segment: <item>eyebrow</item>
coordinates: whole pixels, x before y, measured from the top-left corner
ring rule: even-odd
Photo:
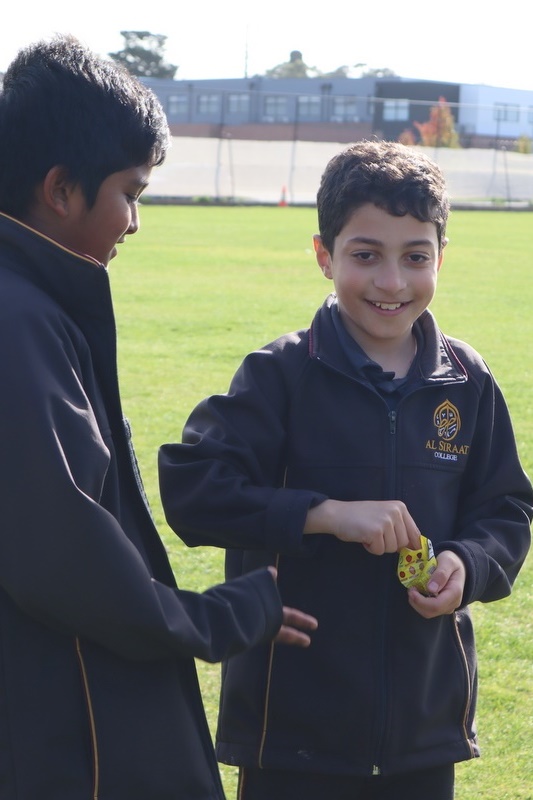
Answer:
[[[379,246],[383,246],[384,242],[380,240],[368,237],[360,236],[356,236],[347,240],[347,244],[363,244]],[[415,240],[411,240],[403,243],[403,246],[434,246],[434,243],[428,239],[417,239]]]
[[[129,185],[132,189],[134,188],[140,191],[142,191],[149,186],[149,181],[135,176],[131,176],[129,181]]]

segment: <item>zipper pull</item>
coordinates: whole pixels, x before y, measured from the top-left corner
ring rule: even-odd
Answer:
[[[389,425],[391,435],[396,433],[396,422],[397,414],[395,410],[393,410],[389,412]]]

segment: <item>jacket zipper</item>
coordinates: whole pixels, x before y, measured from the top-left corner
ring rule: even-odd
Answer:
[[[375,756],[371,770],[371,775],[376,776],[381,774],[381,757],[383,750],[386,711],[387,703],[387,694],[385,672],[385,668],[387,661],[385,649],[385,636],[388,606],[388,585],[382,595],[381,624],[381,658],[383,666],[382,673],[382,680],[379,689],[380,704],[378,714],[378,722],[377,726],[378,736],[375,749]],[[393,409],[388,411],[389,433],[390,474],[389,489],[389,496],[394,499],[396,483],[395,477],[396,473],[395,465],[396,451],[396,437],[397,411]]]
[[[258,756],[258,765],[261,770],[263,767],[263,756],[267,733],[268,725],[270,695],[275,644],[273,640],[270,644],[268,668],[267,673],[267,681],[264,704],[263,721],[263,726],[262,730]],[[279,570],[280,553],[276,554],[275,566]]]
[[[395,499],[396,497],[396,434],[397,414],[397,410],[389,410],[388,415],[389,424],[390,460],[391,469],[390,474],[390,486],[389,493],[390,498]]]
[[[381,774],[381,769],[380,762],[383,749],[384,735],[381,731],[385,728],[383,723],[385,718],[386,698],[387,692],[385,684],[385,677],[383,677],[380,689],[381,705],[379,716],[380,721],[377,726],[378,734],[375,750],[375,757],[374,762],[371,767],[371,772],[372,776],[377,776]],[[388,413],[390,452],[390,464],[389,497],[393,499],[395,495],[396,479],[396,470],[395,466],[396,450],[397,411],[389,408]],[[381,655],[384,666],[386,662],[384,649],[385,645],[384,635],[387,610],[387,605],[384,601],[381,616]],[[354,381],[354,378],[332,366],[327,364],[325,365],[337,372]],[[381,397],[381,396],[374,387],[368,387],[376,396]],[[270,682],[270,671],[272,662],[271,660],[269,672],[269,684]],[[317,355],[317,361],[322,361]],[[264,743],[264,737],[261,746],[262,747]]]
[[[391,499],[395,496],[396,476],[395,461],[396,451],[397,410],[388,410],[390,453],[391,475],[389,483],[389,490]],[[455,620],[456,633],[465,668],[468,687],[468,698],[463,719],[463,730],[472,758],[474,754],[467,735],[467,720],[472,700],[471,696],[468,663],[457,625]],[[377,776],[381,774],[380,762],[383,749],[384,736],[380,732],[374,753],[376,757],[370,768],[371,776]],[[342,375],[350,380],[354,380],[364,386],[360,381],[337,367],[322,360],[317,354],[314,358],[328,368]],[[379,719],[385,718],[385,701],[386,689],[383,684],[381,688],[382,706]],[[385,628],[385,623],[386,608],[384,604],[382,615],[382,632]],[[381,397],[374,387],[367,386],[374,394]],[[399,399],[401,403],[408,396],[406,395]],[[415,391],[431,387],[423,386]],[[382,649],[382,657],[385,662],[385,657]],[[384,639],[382,635],[382,644],[384,647]],[[384,726],[378,728],[378,732]]]
[[[264,701],[263,724],[261,735],[261,739],[258,754],[258,764],[259,768],[263,768],[263,756],[267,734],[270,696],[274,654],[275,642],[271,641],[270,645],[268,662],[267,677],[267,682]],[[285,488],[287,484],[287,464],[284,470],[281,486]],[[277,552],[274,565],[279,573],[280,555]]]
[[[92,800],[98,800],[99,784],[99,759],[95,720],[86,667],[82,653],[79,637],[76,637],[75,641],[76,645],[76,652],[80,668],[83,691],[86,702],[88,714],[91,746],[93,758],[93,785]]]
[[[387,691],[385,683],[385,677],[383,677],[379,692],[381,700],[381,704],[377,729],[378,733],[373,762],[371,768],[371,776],[377,776],[381,774],[381,760],[385,735],[381,732],[385,727],[384,722],[386,713],[387,697]],[[390,444],[389,453],[390,474],[389,485],[389,497],[394,499],[396,484],[396,469],[395,465],[396,451],[397,410],[389,409],[388,414],[389,440]],[[387,610],[387,605],[384,600],[381,615],[381,657],[385,668],[386,660],[384,649],[385,645],[385,634]],[[330,365],[326,365],[353,381],[354,378]],[[376,396],[382,397],[374,387],[368,387]],[[317,360],[322,361],[317,355]],[[406,398],[402,397],[399,402]]]

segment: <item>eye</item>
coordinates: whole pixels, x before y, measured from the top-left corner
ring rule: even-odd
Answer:
[[[411,253],[407,255],[407,260],[412,264],[416,266],[422,266],[426,264],[430,259],[429,255],[422,253]]]
[[[371,263],[375,257],[375,253],[371,251],[358,251],[353,254],[354,259],[364,264]]]
[[[138,203],[143,192],[147,185],[144,184],[140,186],[135,185],[130,188],[134,191],[125,191],[125,195],[129,203],[136,204]]]

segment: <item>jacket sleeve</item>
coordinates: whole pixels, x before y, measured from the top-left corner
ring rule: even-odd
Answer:
[[[272,639],[282,623],[281,602],[272,576],[265,568],[197,595],[154,581],[141,555],[114,516],[99,503],[111,457],[85,389],[92,371],[87,345],[78,330],[60,315],[10,313],[4,307],[0,316],[0,360],[3,376],[0,404],[1,478],[0,591],[25,614],[61,633],[87,638],[126,658],[145,660],[169,657],[193,656],[216,662],[257,643]]]
[[[309,507],[327,499],[324,495],[312,491],[283,488],[286,463],[286,432],[288,409],[286,382],[275,348],[266,348],[248,355],[234,377],[227,395],[215,395],[201,402],[192,413],[184,427],[182,443],[162,445],[159,455],[160,492],[167,522],[188,545],[210,545],[229,548],[255,549],[304,555],[313,546],[304,541],[303,528]]]
[[[533,496],[531,484],[520,463],[509,412],[501,391],[487,369],[482,383],[476,430],[471,448],[472,454],[464,477],[459,505],[455,540],[439,543],[438,552],[447,549],[457,552],[466,565],[467,579],[463,600],[463,606],[475,601],[489,602],[509,595],[515,579],[526,557],[530,545],[531,531],[530,527],[533,514]]]

